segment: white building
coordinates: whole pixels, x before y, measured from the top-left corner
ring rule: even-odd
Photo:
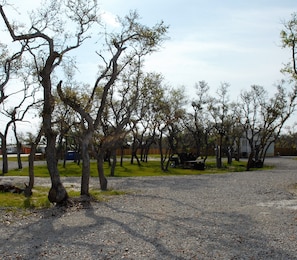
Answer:
[[[247,139],[248,138],[240,138],[240,149],[239,153],[241,157],[248,157],[251,151],[251,148]],[[269,146],[266,155],[267,157],[271,157],[274,156],[274,151],[275,145],[273,141]],[[256,140],[255,142],[255,146],[257,144]]]

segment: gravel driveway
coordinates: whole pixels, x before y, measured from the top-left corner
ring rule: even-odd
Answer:
[[[297,160],[282,157],[268,159],[267,163],[277,165],[273,170],[209,175],[134,178],[109,178],[109,184],[112,188],[130,191],[127,195],[113,196],[108,202],[94,203],[88,208],[72,208],[65,210],[53,208],[18,217],[14,217],[2,211],[0,219],[0,259],[7,259],[279,259],[297,259],[297,198],[296,194],[297,172]],[[79,179],[69,178],[63,180],[66,185],[79,185]],[[98,185],[96,179],[92,179],[92,185]],[[1,182],[14,180],[1,178]]]

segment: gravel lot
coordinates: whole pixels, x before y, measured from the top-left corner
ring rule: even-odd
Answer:
[[[130,191],[127,195],[113,196],[108,202],[94,203],[89,207],[62,209],[53,208],[21,215],[0,211],[0,259],[7,259],[279,259],[297,259],[297,197],[296,193],[297,173],[297,160],[282,157],[267,159],[267,163],[277,165],[273,170],[209,175],[133,178],[113,178],[108,180],[111,188]],[[80,180],[75,178],[62,179],[66,187],[79,185]],[[14,182],[17,180],[7,177],[0,177],[0,182]],[[36,179],[36,185],[45,184],[45,180]],[[91,185],[98,186],[97,179],[92,179]]]

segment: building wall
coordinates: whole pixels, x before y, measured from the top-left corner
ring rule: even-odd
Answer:
[[[241,138],[240,141],[240,155],[243,157],[248,157],[249,153],[250,155],[251,149],[248,140],[245,138]],[[273,141],[269,147],[267,151],[267,152],[266,156],[270,157],[275,155],[274,149],[275,151],[275,145]]]

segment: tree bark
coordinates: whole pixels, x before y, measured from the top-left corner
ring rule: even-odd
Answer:
[[[227,160],[229,161],[227,161],[230,166],[232,163],[232,149],[229,145],[227,148]]]
[[[23,167],[22,165],[21,154],[21,148],[22,146],[18,138],[16,128],[16,124],[14,120],[13,123],[14,127],[13,128],[14,134],[16,141],[17,156],[18,168],[20,171]]]
[[[253,162],[254,156],[253,148],[251,152],[249,155],[247,164],[246,169],[248,172],[252,167]]]
[[[1,140],[2,156],[2,175],[6,174],[7,172],[8,174],[8,162],[7,149],[7,145],[5,135],[4,137],[1,133]]]
[[[99,150],[96,157],[97,157],[97,166],[98,174],[100,185],[101,190],[105,191],[106,189],[107,191],[107,186],[108,182],[104,174],[104,170],[103,166],[104,162],[104,154],[103,152]]]
[[[82,165],[82,169],[81,186],[81,195],[85,195],[89,196],[89,189],[90,169],[90,164],[89,147],[90,141],[93,135],[91,131],[86,131],[83,135],[82,141],[81,144]]]
[[[21,157],[21,146],[22,146],[20,142],[17,141],[17,156],[18,168],[19,170],[23,169]]]
[[[52,121],[51,123],[52,116],[52,112],[54,108],[55,103],[54,99],[52,95],[50,75],[52,66],[48,67],[46,66],[41,73],[42,80],[41,82],[44,89],[44,96],[43,119],[43,127],[46,139],[47,139],[46,153],[46,157],[47,167],[50,174],[51,180],[52,185],[50,190],[48,196],[49,201],[53,203],[62,204],[68,199],[68,195],[61,181],[57,165],[56,140],[56,135],[52,128]],[[55,56],[49,58],[46,63],[47,65],[54,61]],[[62,85],[62,82],[58,83]]]
[[[110,176],[114,177],[115,175],[115,169],[117,161],[116,155],[116,151],[114,148],[111,153],[112,158],[112,162],[111,167]]]
[[[139,146],[137,142],[135,135],[133,138],[133,142],[131,146],[131,158],[130,163],[133,164],[134,164],[134,158],[136,159],[138,166],[142,166],[141,165],[140,161],[137,155],[138,148]]]
[[[122,145],[121,149],[121,153],[120,162],[120,166],[123,167],[123,163],[124,149],[125,149]]]
[[[32,190],[34,186],[34,160],[37,146],[40,141],[43,131],[41,128],[35,140],[31,145],[31,149],[28,160],[29,170],[29,183],[27,186],[25,183],[25,195],[26,197],[30,197],[32,194]]]
[[[163,151],[163,147],[162,143],[163,139],[163,133],[164,132],[160,131],[160,135],[158,139],[159,150],[160,154],[160,160],[161,170],[165,172],[166,170],[165,164],[165,160],[164,156],[165,158]]]
[[[52,185],[50,190],[48,196],[49,201],[53,203],[62,204],[67,201],[68,197],[68,195],[60,179],[60,177],[57,166],[55,140],[56,140],[55,135],[48,135],[48,133],[46,133],[47,138],[46,157],[47,165],[50,175],[51,179],[51,183]]]

